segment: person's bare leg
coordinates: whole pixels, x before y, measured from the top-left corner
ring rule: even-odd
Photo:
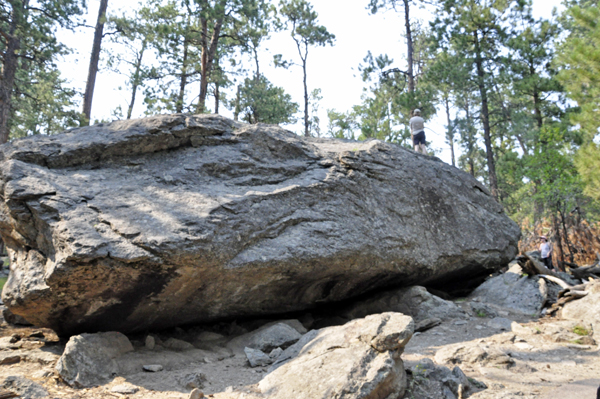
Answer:
[[[419,144],[420,150],[420,152],[426,155],[427,155],[427,153],[426,148],[424,144]]]
[[[414,151],[418,153],[420,152],[420,144],[416,144],[418,145],[414,145]]]

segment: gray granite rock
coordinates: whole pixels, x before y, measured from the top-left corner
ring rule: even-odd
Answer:
[[[63,380],[72,385],[79,387],[91,387],[107,383],[119,373],[119,368],[115,359],[124,354],[133,351],[133,346],[126,336],[118,332],[107,332],[92,334],[83,334],[71,337],[66,346],[63,354],[57,362],[56,369]]]
[[[118,393],[121,394],[125,395],[134,394],[139,391],[139,388],[131,384],[124,383],[126,384],[121,384],[113,386],[110,390],[110,392]]]
[[[228,318],[276,314],[312,308],[317,304],[342,300],[391,285],[429,284],[477,278],[503,266],[516,256],[519,228],[505,214],[483,185],[470,175],[436,159],[376,140],[363,142],[301,137],[276,126],[241,124],[216,115],[163,115],[145,119],[120,121],[77,129],[58,135],[28,137],[0,146],[0,234],[9,249],[12,270],[1,297],[10,310],[33,324],[52,328],[61,335],[110,330],[136,332]]]
[[[345,397],[346,398],[379,398],[398,399],[403,397],[407,386],[406,374],[400,355],[413,334],[414,324],[409,316],[389,312],[354,320],[342,326],[331,327],[308,333],[302,339],[304,345],[297,351],[296,355],[281,363],[258,383],[261,394],[270,399]],[[308,335],[311,339],[304,340]]]
[[[426,358],[422,358],[409,368],[410,372],[411,385],[419,388],[411,390],[411,398],[418,399],[429,399],[433,398],[446,399],[455,399],[458,397],[463,397],[471,391],[471,384],[469,380],[462,370],[456,366],[451,370],[444,366],[438,366],[430,359]],[[461,396],[458,395],[461,391]]]
[[[587,284],[585,290],[588,294],[582,298],[566,303],[561,310],[561,314],[562,318],[569,320],[585,322],[587,324],[591,324],[593,332],[593,336],[596,341],[600,341],[600,282],[596,280],[596,281]]]
[[[506,318],[500,317],[496,317],[488,321],[488,326],[495,329],[507,331],[512,331],[512,321]]]
[[[48,393],[44,387],[39,384],[28,379],[20,376],[10,376],[5,378],[3,382],[0,384],[0,388],[17,394],[18,397],[30,399],[38,399],[48,397]]]
[[[473,301],[493,305],[497,308],[501,308],[527,315],[538,315],[547,299],[547,286],[545,280],[541,279],[537,276],[532,277],[521,274],[520,267],[517,266],[508,270],[507,272],[491,278],[487,280],[472,292],[468,299]]]
[[[367,316],[365,315],[387,312],[398,312],[409,315],[418,323],[427,319],[435,319],[446,320],[458,318],[465,318],[467,315],[462,309],[452,302],[438,297],[428,292],[426,287],[416,286],[396,290],[386,291],[375,295],[363,301],[358,301],[342,312],[342,315],[349,319]]]
[[[274,359],[260,350],[246,347],[244,348],[244,352],[248,360],[251,367],[255,367],[264,366],[270,365]]]
[[[274,349],[279,347],[286,348],[299,340],[302,335],[295,329],[284,323],[264,326],[256,330],[233,339],[226,344],[233,352],[241,353],[246,347],[260,350],[264,352],[269,352]]]

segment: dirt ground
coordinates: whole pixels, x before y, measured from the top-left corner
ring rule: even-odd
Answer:
[[[500,317],[519,323],[506,330],[501,330],[497,319],[472,315],[465,319],[449,320],[429,330],[414,334],[402,357],[408,369],[424,358],[435,360],[437,351],[452,346],[462,346],[469,348],[497,349],[511,359],[511,364],[488,364],[484,361],[463,358],[455,364],[445,364],[451,368],[458,365],[468,377],[485,384],[488,388],[475,392],[467,392],[465,397],[493,399],[515,398],[574,399],[585,399],[589,396],[573,395],[577,387],[571,389],[569,384],[600,378],[600,358],[597,345],[589,335],[585,323],[568,322],[553,318],[536,318],[503,312]],[[166,363],[165,370],[157,373],[139,372],[117,377],[107,385],[86,389],[73,388],[62,382],[53,368],[65,345],[51,330],[10,326],[4,321],[0,327],[0,383],[10,376],[20,376],[44,387],[48,393],[48,398],[88,399],[117,398],[181,399],[188,398],[191,389],[183,387],[178,379],[187,374],[201,373],[205,378],[200,389],[207,397],[226,398],[228,392],[242,388],[250,389],[266,374],[266,367],[251,368],[243,354],[234,354],[222,346],[216,345],[191,352],[176,362],[171,351],[157,346],[153,354]],[[149,356],[139,337],[131,337],[137,356]],[[419,398],[418,384],[414,384],[405,398]],[[123,386],[138,389],[133,393],[123,393]],[[459,306],[469,313],[468,302],[458,302]],[[595,390],[593,380],[585,395]],[[26,393],[23,398],[37,396]],[[567,394],[560,394],[562,388]]]

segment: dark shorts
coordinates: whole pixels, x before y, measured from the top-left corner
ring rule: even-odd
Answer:
[[[426,143],[425,139],[425,135],[424,131],[422,131],[418,133],[413,135],[413,145],[415,146],[421,144],[425,145]]]
[[[553,257],[548,257],[546,258],[542,258],[542,260],[545,266],[549,269],[553,269],[552,258]]]

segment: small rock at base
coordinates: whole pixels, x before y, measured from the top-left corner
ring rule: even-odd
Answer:
[[[32,377],[35,379],[42,379],[47,378],[53,375],[53,372],[49,370],[38,370],[32,374]]]
[[[139,389],[139,388],[133,385],[129,384],[122,384],[112,387],[110,391],[115,393],[124,394],[135,394]]]
[[[269,357],[269,356],[260,350],[246,347],[245,346],[244,351],[249,362],[251,367],[266,366],[273,363],[274,358]]]
[[[269,353],[269,357],[272,359],[277,359],[283,352],[282,348],[279,347],[274,349]]]
[[[35,331],[30,334],[29,335],[30,338],[45,338],[45,336],[43,332],[41,331]]]
[[[512,321],[508,319],[500,317],[495,317],[488,322],[488,326],[492,328],[494,328],[502,330],[511,331],[512,329]]]
[[[203,392],[196,388],[191,391],[191,392],[188,399],[200,399],[205,397],[203,393]]]
[[[416,324],[415,329],[416,332],[423,332],[439,325],[442,323],[442,320],[438,318],[428,318],[426,319],[421,321]]]
[[[153,350],[155,347],[156,343],[154,337],[148,335],[145,340],[145,347],[150,350]]]
[[[163,366],[161,365],[144,365],[143,368],[144,371],[153,372],[159,372],[163,370]]]

